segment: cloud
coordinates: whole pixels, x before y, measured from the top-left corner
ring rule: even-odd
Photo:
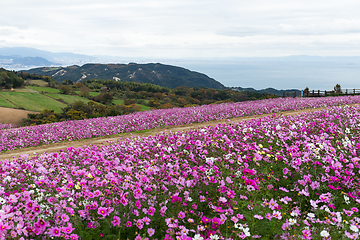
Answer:
[[[360,4],[359,0],[317,0],[290,0],[256,0],[252,1],[238,0],[225,0],[221,1],[209,0],[135,0],[129,1],[107,0],[72,0],[54,1],[36,0],[32,1],[20,0],[2,2],[2,9],[5,9],[0,17],[0,39],[7,41],[1,46],[14,45],[39,48],[56,52],[65,51],[88,54],[99,54],[137,56],[168,57],[221,56],[249,56],[261,54],[280,55],[291,53],[312,53],[327,52],[334,55],[334,45],[338,55],[350,54],[351,46],[358,47],[357,43],[349,44],[359,39],[360,27],[360,18],[358,14]]]

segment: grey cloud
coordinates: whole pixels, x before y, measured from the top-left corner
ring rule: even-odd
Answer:
[[[345,45],[339,49],[338,54],[348,54],[350,47],[345,47],[349,42],[354,40],[347,35],[355,35],[360,32],[360,18],[358,14],[360,4],[359,0],[296,0],[292,1],[284,0],[256,0],[252,1],[242,0],[135,0],[129,1],[107,0],[70,0],[54,1],[36,0],[32,1],[22,0],[12,0],[1,3],[3,9],[7,10],[0,15],[0,26],[6,26],[10,29],[0,28],[0,41],[4,41],[6,36],[14,36],[12,40],[13,44],[25,44],[29,47],[38,47],[53,51],[69,51],[87,54],[116,54],[134,56],[139,56],[147,54],[151,56],[193,56],[228,55],[235,54],[239,55],[264,54],[282,55],[288,53],[315,53],[328,46],[328,52],[332,54],[331,44]],[[326,43],[325,38],[329,35],[337,35],[338,43]],[[316,44],[316,40],[323,44]],[[18,35],[24,36],[23,40]]]

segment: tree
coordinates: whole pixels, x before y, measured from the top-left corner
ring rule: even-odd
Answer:
[[[305,96],[308,92],[309,94],[309,88],[307,86],[303,91],[303,92]]]
[[[80,96],[87,98],[91,97],[90,96],[90,89],[88,87],[84,86],[83,85],[80,89]]]
[[[61,87],[60,85],[59,91],[60,89],[60,93],[64,94],[68,94],[71,93],[72,89],[67,85],[62,85]]]
[[[103,92],[101,93],[94,98],[95,101],[105,104],[109,103],[113,100],[113,96],[109,93],[107,92]]]
[[[340,84],[336,84],[334,88],[334,92],[337,94],[341,94],[342,93]]]
[[[66,80],[65,80],[61,83],[64,85],[73,85],[74,83],[72,80],[68,79]]]

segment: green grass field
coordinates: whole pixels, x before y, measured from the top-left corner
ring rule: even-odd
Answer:
[[[139,104],[136,104],[141,106],[143,111],[149,110],[152,108],[150,107],[145,105]]]
[[[78,96],[74,95],[70,95],[58,94],[47,93],[46,95],[47,95],[56,99],[61,99],[65,102],[69,104],[79,101],[83,101],[85,103],[89,102],[91,100]]]
[[[124,104],[124,100],[118,99],[116,99],[112,101],[114,104]],[[135,104],[141,106],[143,111],[149,110],[152,108],[150,107],[145,105],[139,104]]]
[[[96,96],[100,94],[100,92],[89,92],[89,95],[93,97],[94,96]],[[80,94],[80,91],[75,91],[75,93]]]
[[[119,99],[116,99],[112,101],[114,104],[124,104],[124,101]]]
[[[66,104],[64,104],[48,97],[37,93],[15,92],[0,92],[0,96],[3,96],[8,99],[15,104],[25,109],[25,110],[36,111],[40,112],[44,109],[54,110],[56,112],[60,113],[62,108],[66,106]]]
[[[0,95],[0,106],[3,107],[16,108],[16,106],[12,104],[12,103],[8,101]]]
[[[29,82],[27,83],[39,85],[41,87],[47,87],[48,85],[48,83],[42,80],[30,80],[26,82]]]
[[[58,93],[61,92],[57,89],[46,87],[41,87],[29,86],[28,88],[32,89],[38,92],[53,93]]]

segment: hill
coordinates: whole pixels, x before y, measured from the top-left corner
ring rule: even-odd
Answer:
[[[135,82],[156,84],[164,87],[173,88],[181,86],[194,87],[202,87],[220,89],[226,88],[219,82],[201,73],[195,72],[184,68],[158,63],[139,64],[133,63],[127,64],[86,64],[80,67],[76,65],[67,67],[52,67],[54,68],[45,67],[26,70],[24,72],[32,73],[49,76],[55,79],[56,81],[61,82],[68,79],[74,82],[81,82],[87,79],[111,79],[124,82]]]
[[[4,56],[0,55],[0,63],[2,67],[7,68],[10,66],[15,67],[23,67],[27,66],[31,67],[40,66],[50,66],[54,64],[55,63],[51,62],[44,58],[40,57],[28,57],[8,56]]]
[[[248,88],[236,87],[232,87],[229,89],[236,91],[252,92],[257,93],[267,94],[271,94],[281,96],[283,96],[284,93],[289,92],[299,92],[302,90],[296,89],[278,90],[273,88],[269,88],[258,90],[257,90],[253,88]]]
[[[90,62],[94,62],[97,58],[95,57],[81,54],[77,54],[66,52],[61,52],[55,53],[47,51],[24,47],[5,47],[0,49],[0,54],[0,66],[5,68],[16,69],[26,69],[31,66],[33,67],[38,66],[63,65],[78,64],[82,64]],[[29,58],[31,64],[28,62],[23,63],[23,58]],[[14,59],[14,62],[5,61],[9,58]],[[42,63],[40,64],[38,63],[40,59],[35,58],[41,58]],[[2,63],[1,59],[4,59]]]

